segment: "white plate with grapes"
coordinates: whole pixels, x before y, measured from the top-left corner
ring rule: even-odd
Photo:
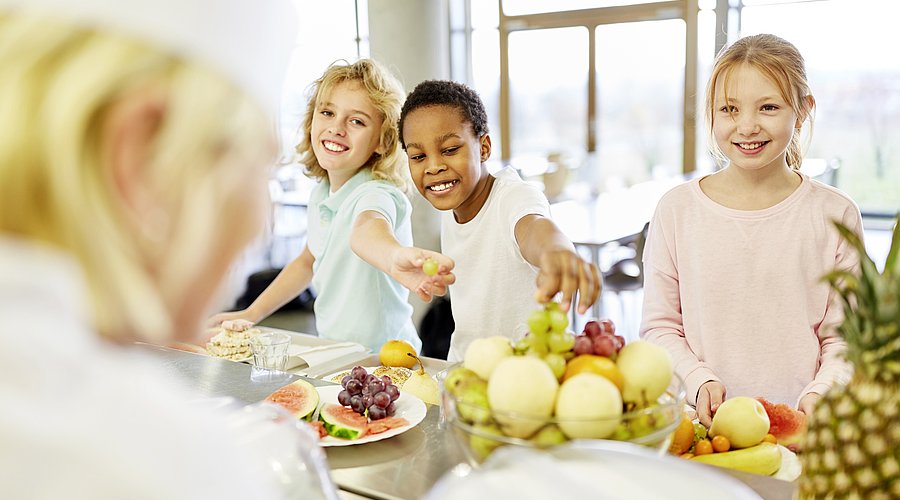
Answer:
[[[372,400],[367,408],[359,403],[343,406],[339,400],[340,393],[345,390],[341,385],[316,387],[320,397],[320,404],[316,418],[323,421],[330,434],[320,439],[320,445],[324,447],[358,445],[386,439],[403,433],[419,424],[424,419],[427,410],[425,404],[415,396],[402,394],[393,386],[382,391],[377,391],[373,394],[369,391]]]

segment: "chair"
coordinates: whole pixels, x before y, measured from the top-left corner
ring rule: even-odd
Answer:
[[[621,319],[617,326],[624,331],[637,330],[637,325],[630,325],[626,304],[622,292],[636,292],[643,289],[643,263],[642,256],[649,228],[648,221],[639,232],[624,237],[599,244],[588,244],[576,243],[576,247],[589,248],[592,262],[600,268],[603,282],[602,293],[611,293],[615,295],[620,305]],[[613,261],[607,268],[601,264],[601,251],[606,254],[610,254]],[[601,316],[601,299],[593,306],[592,315],[596,318]],[[631,315],[638,316],[639,312]]]

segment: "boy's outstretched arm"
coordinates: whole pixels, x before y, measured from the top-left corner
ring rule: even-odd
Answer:
[[[568,310],[576,291],[579,293],[578,312],[583,315],[597,299],[600,293],[601,281],[597,267],[581,258],[576,252],[572,243],[549,218],[540,215],[533,214],[520,218],[515,227],[515,236],[523,257],[532,265],[539,268],[537,284],[536,300],[540,303],[545,303],[551,300],[557,293],[562,292],[562,298],[560,304],[564,310]]]
[[[361,213],[356,217],[350,239],[351,248],[355,254],[374,267],[386,273],[403,286],[418,295],[423,301],[428,302],[436,295],[441,296],[446,294],[448,285],[455,283],[455,276],[451,273],[454,266],[453,260],[439,253],[415,247],[403,247],[394,235],[389,221],[379,212],[368,210]],[[429,258],[436,260],[438,264],[438,273],[433,276],[427,276],[423,270],[424,261]]]

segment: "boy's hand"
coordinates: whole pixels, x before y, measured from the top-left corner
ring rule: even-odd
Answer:
[[[429,303],[434,296],[444,296],[447,292],[447,287],[455,282],[455,275],[451,272],[455,264],[453,260],[439,253],[414,247],[402,247],[395,252],[392,261],[390,275],[404,287],[417,294],[420,299]],[[422,269],[426,259],[432,259],[438,263],[438,269],[437,274],[430,276]]]
[[[560,304],[564,311],[568,311],[576,290],[579,294],[578,312],[583,315],[597,299],[600,293],[601,281],[597,267],[581,258],[577,253],[571,250],[552,250],[541,255],[540,271],[537,280],[537,290],[535,298],[538,303],[545,303],[551,300],[557,293],[562,292]]]

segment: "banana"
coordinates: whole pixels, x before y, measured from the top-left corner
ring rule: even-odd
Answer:
[[[782,455],[776,444],[764,442],[754,446],[738,450],[694,456],[691,460],[716,466],[726,468],[763,475],[770,475],[778,471],[781,466]]]

